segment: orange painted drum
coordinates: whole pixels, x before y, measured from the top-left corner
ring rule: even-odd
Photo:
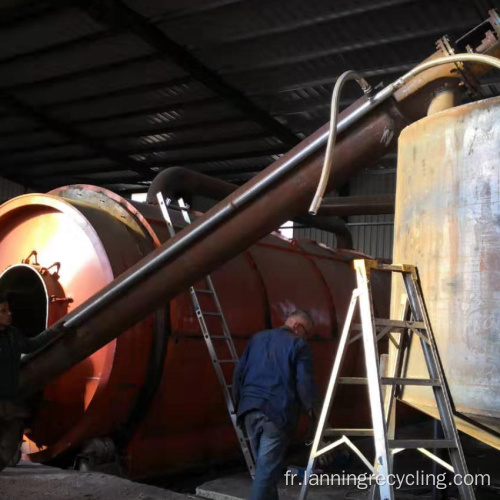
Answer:
[[[225,460],[238,457],[240,452],[189,295],[186,291],[59,378],[47,387],[40,397],[26,447],[27,457],[34,461],[46,461],[56,458],[74,457],[86,442],[95,437],[110,437],[117,445],[125,472],[132,477],[152,476],[197,465],[208,460]],[[31,302],[47,301],[50,324],[80,304],[161,243],[167,234],[159,209],[155,206],[130,203],[105,189],[80,185],[63,187],[46,195],[27,195],[11,200],[0,207],[0,272],[10,276],[8,284],[0,275],[0,287],[9,285],[21,295],[25,287],[15,283],[14,273],[21,273],[16,266],[28,267],[51,283],[43,290],[55,290]],[[287,240],[273,233],[215,271],[212,277],[238,351],[243,352],[248,337],[261,330],[281,325],[288,313],[297,308],[309,309],[317,325],[316,334],[310,340],[319,386],[324,389],[332,365],[339,334],[355,282],[351,261],[363,255],[352,251],[336,251],[311,242]],[[364,406],[362,388],[339,391],[342,403],[333,411],[333,420],[340,425],[369,425],[369,415]],[[373,282],[379,315],[387,315],[389,283],[382,275]],[[353,346],[345,365],[347,372],[354,375],[362,370],[363,359],[357,346]],[[176,216],[173,223],[181,226],[181,216]],[[217,324],[208,325],[216,334]]]

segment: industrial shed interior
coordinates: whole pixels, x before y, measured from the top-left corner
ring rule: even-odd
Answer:
[[[0,467],[0,499],[141,498],[277,499],[255,495],[264,461],[238,414],[235,369],[255,333],[280,328],[295,309],[310,314],[308,339],[319,397],[311,423],[303,412],[279,472],[278,490],[280,499],[494,499],[500,494],[497,460],[500,447],[500,225],[500,4],[491,0],[69,0],[4,0],[0,5],[0,302]],[[2,304],[8,304],[13,316],[2,324]],[[331,480],[312,483],[319,470]],[[361,482],[379,475],[385,484]],[[396,475],[401,481],[389,485],[386,478]],[[342,480],[351,471],[355,481]]]

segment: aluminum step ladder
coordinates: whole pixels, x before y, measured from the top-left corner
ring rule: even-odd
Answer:
[[[222,389],[227,408],[250,474],[253,479],[255,475],[255,461],[246,435],[243,429],[238,425],[234,401],[232,394],[232,376],[239,360],[237,352],[214,286],[211,277],[208,275],[201,281],[203,288],[195,289],[192,285],[189,289],[193,306],[217,376]],[[168,207],[175,208],[181,211],[184,221],[189,225],[191,221],[188,210],[189,208],[180,197],[178,201],[178,206],[174,207],[169,199],[165,200],[159,191],[157,198],[162,214],[166,222],[169,233],[172,238],[176,234],[169,211]],[[209,317],[216,320],[220,325],[221,332],[214,335],[210,333],[207,323]],[[200,304],[200,297],[210,298],[210,310],[203,310]],[[220,350],[224,349],[224,354],[219,356]]]
[[[349,446],[372,472],[371,478],[393,478],[393,455],[406,449],[416,449],[463,479],[467,474],[467,466],[454,420],[452,401],[425,305],[417,268],[410,265],[391,265],[381,264],[373,260],[360,259],[354,261],[358,286],[353,293],[324,401],[299,498],[306,500],[311,475],[317,458],[342,444]],[[405,440],[395,439],[395,401],[405,386],[411,385],[428,386],[432,387],[444,433],[444,439],[425,439]],[[368,385],[373,429],[327,429],[327,422],[338,383],[363,383]],[[410,320],[396,320],[375,318],[370,280],[371,271],[395,273],[402,275],[407,295],[404,319],[411,313]],[[347,346],[361,337],[363,341],[367,378],[339,377]],[[406,378],[406,374],[413,334],[418,335],[430,378]],[[394,363],[391,368],[391,377],[381,376],[376,342],[386,335],[395,347]],[[373,466],[347,436],[374,436],[375,460]],[[394,500],[394,491],[390,481],[379,480],[372,488],[372,499],[379,491],[381,500]],[[361,332],[351,337],[353,316],[358,302],[361,321]],[[475,500],[473,488],[463,482],[458,487],[461,499]],[[451,465],[426,449],[444,448],[449,450]],[[325,444],[324,437],[343,436],[331,444]],[[388,386],[384,396],[384,386]]]

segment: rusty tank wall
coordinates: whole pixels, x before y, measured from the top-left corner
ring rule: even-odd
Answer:
[[[493,98],[444,111],[422,119],[406,128],[401,134],[399,141],[395,228],[394,262],[416,264],[419,270],[427,306],[448,380],[457,410],[494,429],[500,430],[500,365],[498,361],[500,340],[500,98]],[[406,388],[404,399],[414,405],[432,411],[433,401],[430,388]],[[411,376],[427,376],[425,365],[418,349],[414,346],[409,368]],[[391,307],[394,315],[398,310],[403,286],[393,283],[397,291]]]
[[[25,448],[29,459],[42,462],[73,453],[92,437],[110,437],[118,444],[124,470],[132,477],[150,476],[212,460],[235,458],[240,453],[221,393],[188,293],[184,292],[176,298],[60,377],[46,388],[34,418]],[[45,280],[57,284],[58,296],[45,297],[49,304],[49,324],[72,310],[167,238],[166,228],[158,208],[150,205],[133,204],[106,190],[90,186],[71,186],[58,189],[47,195],[27,195],[9,201],[0,208],[0,272],[6,270],[10,277],[20,264],[44,275]],[[317,325],[317,333],[310,341],[315,361],[317,379],[322,388],[327,381],[340,330],[355,281],[351,263],[360,253],[344,250],[335,251],[308,241],[291,242],[273,233],[215,271],[212,276],[239,353],[243,351],[247,338],[257,331],[282,324],[287,313],[298,307],[310,310]],[[337,425],[369,426],[369,415],[364,406],[362,386],[340,390],[338,407],[333,416]],[[387,314],[389,281],[374,283],[379,314]],[[347,373],[361,375],[364,361],[355,344],[346,363]],[[174,224],[181,226],[181,216],[175,213]],[[0,277],[0,286],[12,286],[13,278],[6,284]],[[37,261],[27,258],[35,249]]]

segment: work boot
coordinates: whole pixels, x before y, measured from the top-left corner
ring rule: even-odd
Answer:
[[[20,419],[7,420],[9,421],[4,420],[0,421],[0,471],[6,467],[14,463],[20,451],[20,447],[22,442],[22,437],[24,426],[24,421]]]

